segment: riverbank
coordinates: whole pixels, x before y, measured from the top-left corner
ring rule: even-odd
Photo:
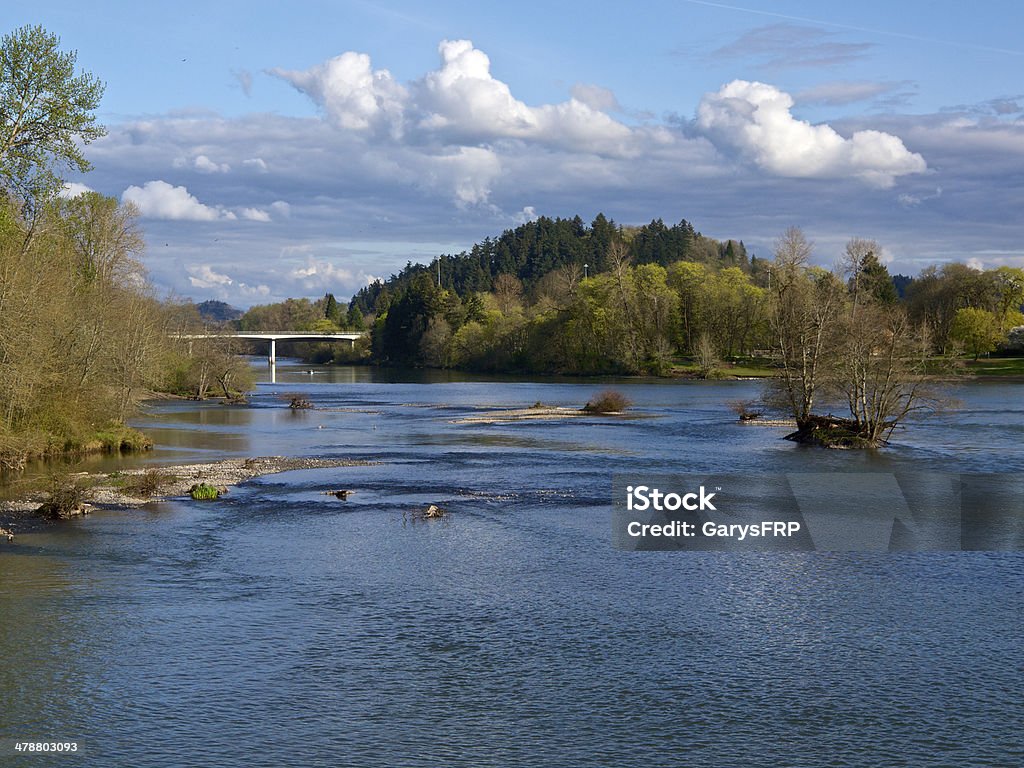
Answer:
[[[126,453],[147,451],[153,447],[153,441],[139,430],[120,424],[114,424],[102,429],[79,435],[66,435],[52,434],[40,431],[0,435],[0,470],[17,472],[23,469],[31,461],[105,453]]]
[[[228,459],[209,463],[183,464],[142,469],[134,469],[108,473],[72,473],[64,481],[81,489],[81,503],[76,514],[86,514],[94,509],[131,508],[171,498],[188,496],[192,486],[200,482],[225,490],[256,477],[295,470],[374,465],[380,463],[345,459],[272,456]],[[6,533],[17,533],[43,523],[37,511],[49,498],[49,493],[36,489],[17,499],[0,501],[0,529]]]

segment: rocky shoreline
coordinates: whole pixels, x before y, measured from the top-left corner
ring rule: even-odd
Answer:
[[[380,462],[330,458],[273,456],[229,459],[213,462],[131,469],[110,473],[78,473],[69,475],[67,480],[82,487],[82,502],[76,514],[86,514],[94,509],[139,507],[154,501],[188,496],[193,485],[200,483],[226,489],[256,477],[295,470],[374,465]],[[6,538],[43,522],[38,511],[48,499],[48,493],[36,492],[15,500],[0,501],[0,537]]]

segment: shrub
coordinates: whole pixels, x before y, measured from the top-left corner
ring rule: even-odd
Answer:
[[[624,394],[616,390],[605,390],[599,394],[584,406],[583,410],[589,413],[607,414],[608,413],[619,413],[629,408],[632,403]]]
[[[190,489],[190,494],[193,499],[198,500],[213,500],[219,498],[220,492],[218,488],[204,483],[194,484]]]
[[[735,400],[728,403],[729,406],[737,416],[740,421],[749,421],[757,419],[763,415],[763,410],[756,401],[748,400]]]
[[[145,435],[137,430],[119,425],[114,425],[105,430],[96,433],[95,440],[99,442],[102,451],[108,453],[126,453],[146,451],[153,447],[153,441]],[[92,447],[90,443],[86,443],[83,447],[87,450]]]
[[[85,488],[79,479],[71,479],[64,475],[52,475],[49,485],[48,499],[38,508],[37,512],[40,516],[51,519],[61,519],[70,517],[80,511],[84,498]]]
[[[156,469],[151,469],[142,474],[134,476],[123,486],[125,491],[135,496],[143,498],[148,498],[157,494],[164,483],[175,479],[173,476],[165,474]]]

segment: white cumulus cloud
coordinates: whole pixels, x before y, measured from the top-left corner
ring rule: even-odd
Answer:
[[[234,281],[231,277],[225,274],[217,272],[209,265],[205,264],[186,267],[189,277],[189,282],[193,287],[202,288],[215,288],[221,286],[233,285]]]
[[[697,110],[696,126],[721,149],[735,152],[763,169],[780,176],[803,178],[836,178],[854,177],[874,186],[890,187],[898,176],[924,172],[927,167],[923,157],[906,149],[900,137],[874,130],[858,130],[847,140],[829,125],[815,125],[796,119],[790,111],[794,103],[790,95],[768,84],[736,80],[724,86],[716,93],[705,95]]]
[[[522,210],[513,217],[516,224],[525,224],[535,220],[539,217],[534,206],[525,206]]]
[[[200,154],[194,159],[193,164],[195,169],[202,173],[225,173],[230,171],[230,165],[223,163],[216,163],[204,154]]]
[[[223,163],[217,163],[212,160],[205,154],[200,154],[190,159],[186,156],[179,156],[174,159],[171,164],[173,168],[180,169],[192,169],[204,174],[226,173],[230,171],[230,165]]]
[[[280,279],[284,282],[307,291],[332,291],[336,293],[352,293],[380,278],[368,273],[362,269],[352,269],[338,266],[330,261],[309,256],[303,266],[296,266]]]
[[[326,114],[331,123],[340,128],[361,133],[379,133],[397,141],[413,135],[424,141],[438,140],[444,145],[478,145],[501,139],[515,139],[605,154],[635,154],[637,150],[630,146],[633,132],[603,111],[618,107],[613,93],[597,86],[579,85],[573,88],[573,97],[564,102],[533,107],[514,97],[508,84],[492,76],[490,58],[469,40],[443,40],[439,45],[440,67],[405,85],[397,82],[386,69],[374,70],[369,55],[350,51],[304,71],[277,69],[268,71],[309,96]]]
[[[470,40],[445,40],[440,43],[441,69],[426,74],[420,85],[420,105],[427,112],[420,124],[431,129],[451,127],[463,132],[492,136],[525,137],[537,131],[539,123],[532,109],[512,95],[509,86],[491,76],[489,56],[475,48]]]
[[[131,185],[122,193],[122,201],[135,203],[142,216],[156,219],[206,221],[235,218],[234,214],[202,203],[187,191],[186,187],[172,185],[162,180],[147,181],[142,187]]]
[[[269,73],[290,83],[298,90],[305,93],[324,109],[330,119],[340,127],[353,130],[367,130],[380,123],[387,123],[394,131],[400,131],[402,114],[407,94],[406,89],[394,80],[388,70],[373,70],[370,57],[366,54],[349,51],[304,71],[287,70],[279,68],[271,69]]]
[[[614,154],[628,151],[625,145],[633,135],[630,129],[601,111],[602,105],[615,104],[614,95],[609,91],[592,86],[577,87],[569,101],[532,107],[514,97],[509,86],[491,74],[489,57],[469,40],[444,40],[439,46],[441,68],[427,74],[416,85],[416,105],[422,116],[418,122],[421,128],[464,141],[484,142],[502,138],[520,139],[562,146],[570,145],[577,150]]]
[[[67,199],[71,199],[86,193],[96,191],[86,185],[76,182],[64,183],[58,194],[61,197]]]
[[[223,299],[242,297],[249,299],[262,299],[268,297],[271,293],[269,286],[265,284],[252,285],[234,278],[223,272],[220,272],[210,264],[198,264],[185,267],[190,287],[208,292]]]

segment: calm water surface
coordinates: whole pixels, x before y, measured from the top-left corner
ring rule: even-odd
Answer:
[[[0,765],[201,766],[1024,766],[1024,555],[1016,553],[826,554],[626,553],[610,545],[610,479],[613,472],[1024,471],[1024,387],[1011,384],[978,384],[961,388],[962,410],[899,434],[897,446],[880,454],[804,450],[780,440],[777,429],[736,426],[725,403],[755,394],[756,383],[615,382],[649,418],[485,425],[452,423],[488,408],[545,404],[579,406],[602,386],[593,382],[426,379],[354,368],[314,369],[279,365],[277,384],[262,384],[249,409],[190,403],[158,404],[139,424],[160,443],[148,464],[270,454],[334,456],[380,460],[379,466],[293,472],[250,481],[216,504],[175,501],[53,526],[0,546],[0,738],[78,738],[87,752],[82,758],[0,757]],[[439,502],[455,512],[447,522],[413,523],[402,512]],[[319,409],[294,413],[282,397],[305,393]],[[320,492],[339,486],[357,491],[345,503]]]

